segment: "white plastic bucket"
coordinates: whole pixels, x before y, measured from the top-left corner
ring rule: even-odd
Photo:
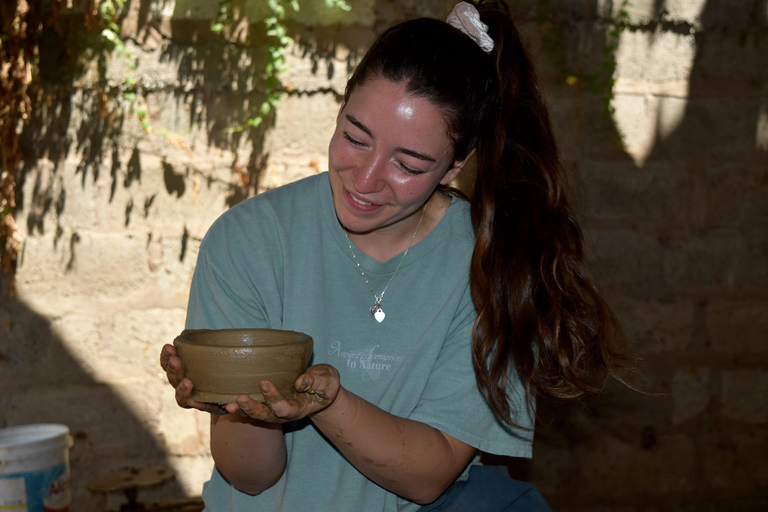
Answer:
[[[23,512],[71,512],[71,492],[69,458],[69,450],[73,443],[67,426],[56,424],[37,424],[16,426],[0,429],[0,511]]]

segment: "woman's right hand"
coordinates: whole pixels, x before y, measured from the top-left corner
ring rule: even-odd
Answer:
[[[222,406],[215,404],[193,401],[192,396],[194,386],[192,382],[189,378],[184,377],[183,368],[181,360],[176,353],[175,347],[171,344],[167,344],[162,347],[160,358],[160,363],[163,370],[165,371],[168,382],[175,388],[175,398],[179,406],[185,408],[192,408],[218,415],[228,414],[228,411]]]

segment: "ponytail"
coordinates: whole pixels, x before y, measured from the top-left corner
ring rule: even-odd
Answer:
[[[478,8],[495,44],[492,56],[496,68],[497,78],[491,101],[476,147],[477,171],[471,197],[471,210],[476,239],[470,274],[472,295],[479,313],[472,335],[473,361],[480,390],[497,415],[511,425],[515,425],[507,391],[509,381],[518,378],[523,382],[531,404],[536,394],[559,398],[572,398],[602,389],[602,377],[606,372],[620,380],[624,370],[633,366],[633,359],[622,347],[625,338],[615,316],[596,287],[585,260],[582,234],[568,199],[566,178],[551,127],[548,111],[537,83],[534,67],[504,2],[487,2]]]

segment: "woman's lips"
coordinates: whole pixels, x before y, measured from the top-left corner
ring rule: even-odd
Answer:
[[[348,204],[354,209],[363,212],[369,212],[374,211],[382,207],[380,205],[372,204],[361,200],[355,197],[351,194],[345,189],[343,189],[343,194]]]

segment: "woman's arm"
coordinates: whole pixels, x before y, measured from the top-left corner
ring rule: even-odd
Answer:
[[[281,424],[264,422],[235,414],[221,416],[211,415],[211,454],[218,470],[236,489],[248,494],[255,495],[270,487],[279,480],[286,466],[286,447]]]
[[[426,504],[436,500],[461,473],[476,452],[474,448],[426,424],[398,417],[384,411],[356,395],[341,388],[336,400],[327,408],[311,416],[312,421],[355,467],[373,481],[392,492],[420,504]]]
[[[286,466],[286,446],[281,424],[261,421],[244,415],[236,406],[229,406],[230,411],[217,405],[197,402],[191,399],[193,384],[188,378],[184,378],[182,365],[173,345],[167,344],[162,348],[160,361],[170,383],[175,389],[175,399],[181,407],[192,408],[211,413],[210,444],[212,456],[219,471],[236,489],[249,494],[257,494],[270,487],[279,480]],[[228,414],[230,412],[241,414]]]
[[[461,442],[426,424],[402,418],[388,413],[341,387],[338,372],[329,365],[315,365],[297,379],[296,388],[301,391],[296,399],[285,399],[270,381],[262,381],[262,391],[268,404],[255,402],[246,395],[239,396],[236,404],[226,405],[229,412],[237,411],[265,421],[290,421],[308,416],[319,429],[359,471],[378,484],[392,492],[420,504],[430,503],[439,497],[450,484],[459,476],[476,452],[475,448]]]

